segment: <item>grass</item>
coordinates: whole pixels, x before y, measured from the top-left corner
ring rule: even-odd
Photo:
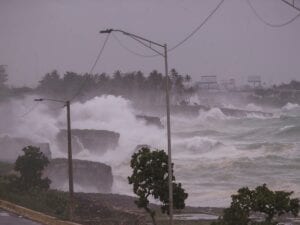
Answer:
[[[4,162],[0,161],[0,176],[3,175],[5,175],[11,172],[12,170],[13,172],[14,165],[12,163]]]
[[[64,192],[53,190],[35,190],[28,192],[21,192],[16,190],[9,182],[9,177],[0,176],[0,198],[24,207],[50,215],[56,217],[60,219],[67,219],[67,212],[68,194]]]

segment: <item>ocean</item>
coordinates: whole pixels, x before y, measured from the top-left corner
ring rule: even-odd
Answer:
[[[189,194],[188,204],[195,206],[228,206],[230,202],[230,196],[233,194],[241,187],[247,186],[253,188],[259,185],[266,184],[273,190],[278,190],[295,191],[295,196],[300,197],[300,109],[298,105],[288,104],[280,109],[272,109],[273,116],[269,117],[265,117],[252,113],[243,118],[239,118],[226,116],[218,108],[214,108],[207,112],[200,112],[197,118],[184,120],[180,120],[173,119],[173,146],[174,151],[173,158],[175,165],[175,173],[178,181],[182,182]]]
[[[272,116],[264,116],[258,113],[250,113],[240,118],[226,115],[218,108],[213,108],[208,111],[200,111],[196,117],[188,117],[181,115],[173,115],[171,119],[172,141],[172,159],[175,165],[174,172],[177,181],[181,183],[189,194],[186,205],[197,206],[225,207],[229,205],[231,200],[230,196],[240,188],[246,186],[252,188],[265,183],[273,190],[295,191],[294,197],[300,197],[300,106],[289,103],[283,107],[265,110],[250,103],[245,109],[258,110],[272,113]],[[134,113],[131,108],[129,112],[123,108],[123,117],[127,118],[127,122],[123,121],[114,127],[121,133],[121,137],[118,156],[114,158],[112,151],[101,159],[112,166],[114,175],[114,192],[124,194],[132,195],[131,187],[127,183],[127,177],[131,171],[129,165],[130,157],[137,144],[147,144],[155,148],[166,150],[166,130],[160,130],[152,126],[147,126],[132,121],[126,125],[133,118],[127,114]],[[166,123],[164,116],[161,120]]]
[[[172,142],[172,159],[174,163],[174,173],[177,181],[182,183],[183,188],[188,192],[189,196],[186,203],[192,206],[209,206],[222,207],[230,205],[230,196],[240,188],[246,186],[253,188],[264,183],[274,190],[294,191],[294,197],[300,197],[300,105],[288,103],[283,108],[270,108],[266,109],[250,104],[243,108],[247,110],[255,110],[272,113],[272,115],[263,115],[259,113],[249,113],[240,117],[225,115],[220,108],[216,107],[206,111],[201,110],[194,116],[188,116],[173,114],[171,118]],[[146,144],[155,149],[166,149],[166,130],[153,125],[148,125],[135,117],[136,114],[147,113],[136,110],[131,102],[121,97],[109,96],[104,96],[95,98],[83,103],[78,102],[71,105],[72,128],[81,129],[90,129],[107,130],[118,132],[120,136],[118,147],[101,155],[94,154],[87,149],[74,155],[73,158],[102,162],[111,166],[114,178],[113,193],[133,195],[132,188],[128,183],[127,178],[131,174],[131,169],[129,165],[132,154],[138,145]],[[16,121],[16,129],[11,128],[11,132],[17,136],[28,137],[38,141],[50,143],[53,158],[67,156],[55,146],[55,138],[60,129],[65,127],[65,113],[64,109],[54,116],[48,113],[47,105],[42,105],[26,117]],[[88,191],[75,184],[75,191]],[[163,115],[161,120],[164,125],[166,120]],[[39,117],[39,124],[35,121]]]

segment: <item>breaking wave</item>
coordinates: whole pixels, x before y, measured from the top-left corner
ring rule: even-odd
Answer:
[[[222,109],[217,108],[213,108],[207,111],[200,110],[198,115],[197,120],[201,122],[212,122],[218,120],[224,120],[232,118],[230,117],[225,115],[221,110]]]
[[[206,111],[200,110],[196,117],[187,117],[175,115],[171,116],[172,142],[172,155],[175,165],[174,170],[176,178],[183,186],[189,194],[188,204],[198,206],[225,206],[229,204],[231,194],[242,186],[253,186],[266,183],[272,188],[286,188],[286,190],[295,191],[296,196],[300,196],[300,183],[297,175],[300,168],[300,146],[299,141],[300,131],[299,114],[297,110],[299,105],[288,103],[280,111],[295,110],[294,115],[290,116],[289,111],[280,117],[275,116],[269,117],[259,113],[249,113],[244,116],[237,116],[225,115],[221,108],[216,107]],[[108,95],[94,98],[83,103],[75,103],[71,105],[72,128],[106,130],[113,131],[120,134],[119,145],[115,150],[108,151],[101,156],[86,149],[74,155],[74,158],[103,162],[111,166],[114,177],[113,192],[124,194],[132,194],[131,188],[128,184],[127,177],[131,172],[129,161],[137,145],[146,144],[159,149],[166,149],[166,130],[153,126],[149,126],[142,120],[137,120],[135,116],[136,112],[130,101],[120,97]],[[27,111],[25,106],[32,105],[32,96],[25,99],[7,103],[5,107],[0,107],[0,115],[7,115],[0,125],[1,133],[17,136],[27,137],[33,140],[50,143],[52,152],[54,157],[66,156],[55,146],[55,138],[58,132],[66,127],[66,113],[64,108],[54,113],[50,111],[47,104],[40,104],[33,112],[22,118],[16,116],[18,112]],[[263,111],[258,106],[248,105],[246,109],[252,111]],[[161,117],[163,124],[167,123],[165,119]]]
[[[283,105],[282,110],[291,110],[296,109],[300,107],[299,105],[295,103],[289,103],[291,102],[287,103],[284,107]]]
[[[253,111],[263,111],[262,107],[258,106],[253,103],[249,103],[245,108],[246,110]]]

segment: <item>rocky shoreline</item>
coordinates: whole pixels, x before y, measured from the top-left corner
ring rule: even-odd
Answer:
[[[80,203],[80,212],[78,215],[81,219],[77,221],[88,225],[93,224],[105,225],[114,224],[125,224],[148,225],[152,224],[149,216],[144,210],[138,209],[134,202],[136,198],[129,196],[117,194],[86,193],[76,193],[75,197]],[[174,225],[209,225],[213,221],[215,221],[223,212],[224,208],[219,207],[194,207],[188,206],[184,209],[179,211],[174,210]],[[168,225],[168,217],[160,213],[160,206],[151,203],[151,207],[157,208],[157,222],[161,225]],[[293,225],[300,225],[300,217],[294,218],[288,216],[280,219],[280,224]]]
[[[104,220],[106,225],[112,223],[118,224],[118,221],[122,221],[122,224],[151,224],[150,216],[149,218],[143,209],[138,209],[134,202],[136,198],[129,196],[117,194],[86,193],[76,193],[74,198],[79,202],[78,215],[78,222],[85,224],[102,224]],[[196,225],[196,224],[201,225],[208,224],[222,214],[222,208],[202,207],[192,207],[188,206],[183,210],[173,212],[177,215],[174,216],[175,224],[182,224],[187,225],[191,224]],[[160,213],[159,205],[151,204],[151,207],[157,208],[157,219],[161,225],[168,222],[168,217]],[[192,219],[189,215],[195,215]],[[195,217],[196,214],[199,217]]]

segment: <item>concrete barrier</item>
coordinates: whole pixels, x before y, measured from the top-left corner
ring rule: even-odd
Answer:
[[[27,208],[14,204],[10,202],[6,201],[0,199],[0,208],[1,208],[9,212],[11,212],[20,215],[24,217],[43,224],[48,225],[80,225],[80,224],[67,221],[63,221],[56,218]]]

